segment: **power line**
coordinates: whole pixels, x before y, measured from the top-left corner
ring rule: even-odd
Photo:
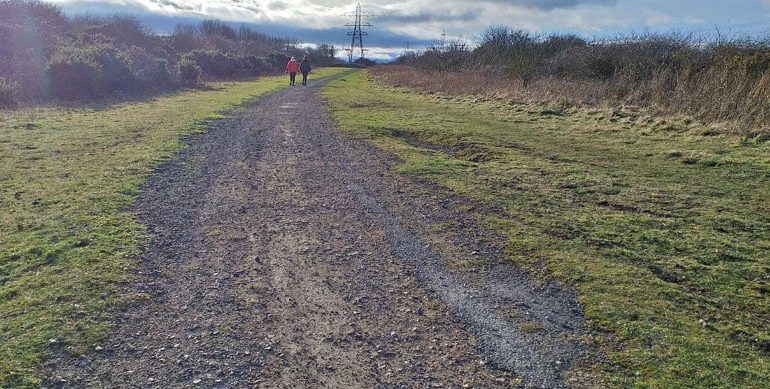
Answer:
[[[354,18],[354,22],[350,24],[346,24],[343,26],[354,29],[346,34],[351,37],[351,45],[349,49],[347,49],[349,57],[349,62],[353,63],[353,57],[355,49],[358,47],[361,59],[365,58],[365,52],[369,50],[364,49],[363,36],[368,36],[367,32],[363,31],[363,27],[375,27],[370,23],[366,22],[365,19],[376,16],[372,12],[364,11],[362,8],[360,3],[357,3],[355,13],[343,15]]]

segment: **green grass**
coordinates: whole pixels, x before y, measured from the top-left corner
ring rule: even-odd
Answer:
[[[329,84],[323,92],[340,127],[400,157],[396,170],[438,183],[454,192],[502,210],[498,214],[473,213],[476,221],[508,238],[510,260],[527,269],[546,267],[548,275],[576,287],[592,328],[601,335],[595,340],[612,361],[612,366],[595,366],[598,376],[605,370],[615,386],[664,387],[766,387],[770,377],[770,141],[722,135],[682,118],[654,118],[642,112],[615,110],[564,109],[473,99],[422,95],[381,85],[363,71]]]
[[[76,354],[89,351],[103,340],[110,323],[109,308],[143,297],[120,295],[120,285],[130,279],[132,268],[141,249],[144,228],[137,221],[131,207],[139,187],[158,162],[169,157],[180,148],[180,136],[202,130],[201,121],[222,118],[221,112],[236,107],[259,96],[286,87],[285,77],[270,77],[251,82],[212,84],[212,90],[186,92],[160,97],[151,101],[121,104],[97,109],[42,108],[0,112],[0,277],[0,387],[36,386],[41,382],[36,367],[52,347],[67,349]],[[316,77],[337,73],[345,69],[330,69],[315,73]]]

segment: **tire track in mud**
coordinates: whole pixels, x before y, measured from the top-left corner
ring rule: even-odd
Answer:
[[[188,138],[188,148],[158,168],[137,203],[137,212],[148,229],[151,242],[140,262],[136,280],[125,292],[149,297],[119,313],[117,325],[100,351],[81,356],[58,354],[47,363],[48,387],[460,387],[508,387],[512,385],[557,387],[566,385],[565,376],[573,361],[585,359],[585,350],[573,338],[582,334],[583,320],[573,293],[554,284],[535,289],[524,274],[497,260],[491,265],[468,271],[455,271],[446,261],[461,262],[473,243],[453,241],[430,230],[435,221],[463,218],[450,201],[437,202],[428,186],[388,171],[394,160],[364,143],[339,134],[316,96],[320,82],[309,88],[296,87],[262,98],[243,113],[213,124],[207,132]],[[514,307],[539,325],[535,333],[518,330],[516,319],[500,313],[504,307]],[[571,379],[570,385],[582,386],[590,383]]]

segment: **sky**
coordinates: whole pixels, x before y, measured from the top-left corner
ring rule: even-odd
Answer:
[[[694,32],[705,35],[770,37],[770,0],[480,0],[470,1],[448,0],[363,0],[362,7],[374,15],[368,21],[373,24],[363,42],[370,50],[368,57],[379,60],[388,60],[402,53],[408,45],[412,49],[424,48],[441,39],[444,31],[448,39],[465,41],[472,46],[489,26],[503,25],[540,34],[561,33],[574,33],[590,38],[603,38],[634,33],[657,32]],[[87,13],[96,14],[126,13],[136,15],[158,33],[169,33],[177,23],[192,23],[205,19],[218,19],[284,37],[293,37],[306,44],[329,43],[341,47],[350,46],[344,25],[352,20],[347,15],[355,9],[355,1],[309,0],[50,0],[71,14]]]

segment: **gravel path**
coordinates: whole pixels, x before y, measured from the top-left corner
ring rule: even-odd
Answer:
[[[149,298],[121,312],[113,333],[102,349],[80,357],[61,355],[49,361],[47,387],[463,387],[509,387],[512,383],[530,387],[590,386],[568,369],[586,362],[588,352],[574,339],[583,334],[583,320],[573,292],[552,284],[535,288],[526,276],[506,264],[493,244],[479,244],[479,235],[496,240],[469,224],[456,205],[465,202],[424,183],[388,172],[394,160],[362,142],[337,133],[315,94],[320,83],[306,87],[295,87],[258,100],[243,114],[215,123],[207,132],[188,139],[189,148],[158,168],[136,205],[141,221],[147,225],[152,239],[139,268],[138,279],[126,293],[144,293]],[[441,235],[431,229],[435,223],[448,221],[457,225],[453,233]]]

